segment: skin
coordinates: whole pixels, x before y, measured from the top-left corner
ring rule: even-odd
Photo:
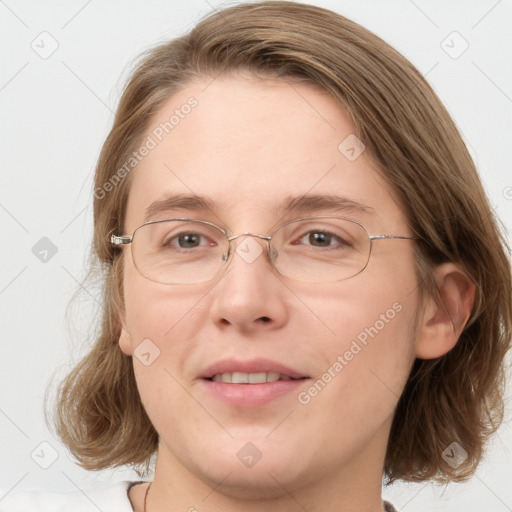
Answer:
[[[474,291],[466,275],[451,263],[440,266],[435,273],[444,304],[420,303],[412,241],[379,241],[374,243],[368,266],[362,273],[346,281],[316,285],[289,280],[273,270],[264,253],[250,264],[235,254],[227,272],[210,282],[191,285],[162,285],[143,278],[134,267],[129,246],[124,247],[125,311],[119,345],[128,356],[147,337],[160,349],[160,356],[147,366],[132,357],[141,399],[160,437],[156,470],[148,501],[147,511],[315,511],[376,512],[382,509],[381,488],[384,457],[394,410],[415,357],[438,357],[454,347],[472,305]],[[242,74],[195,81],[170,98],[150,123],[151,128],[165,120],[192,95],[199,103],[142,161],[133,173],[125,221],[125,235],[143,223],[144,208],[169,191],[211,196],[222,204],[219,211],[189,214],[183,210],[161,214],[152,220],[189,216],[227,225],[229,234],[247,232],[268,234],[272,227],[292,218],[275,218],[271,208],[289,194],[339,194],[374,208],[374,215],[354,213],[347,216],[364,224],[370,233],[413,236],[399,203],[365,151],[353,163],[337,150],[339,143],[356,131],[347,113],[319,86]],[[213,362],[230,356],[245,360],[261,356],[280,362],[318,379],[366,326],[371,326],[396,302],[403,308],[308,404],[300,404],[295,392],[253,409],[229,407],[205,391],[196,376]],[[235,454],[250,440],[262,454],[261,460],[248,469]],[[142,511],[145,486],[135,486],[129,495],[136,511]]]

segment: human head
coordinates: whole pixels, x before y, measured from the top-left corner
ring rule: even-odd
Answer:
[[[119,351],[120,321],[123,310],[123,260],[108,243],[110,233],[124,234],[126,206],[133,174],[119,181],[107,192],[104,186],[144,142],[152,118],[167,100],[197,78],[240,70],[309,80],[326,90],[352,118],[359,139],[400,202],[411,229],[416,236],[418,282],[425,297],[437,297],[433,270],[444,262],[456,262],[476,284],[476,298],[471,318],[454,349],[436,359],[417,359],[397,407],[386,458],[386,472],[390,478],[425,479],[440,474],[452,478],[469,476],[480,458],[484,439],[494,429],[482,407],[486,402],[495,424],[500,417],[502,361],[510,339],[510,275],[501,237],[469,155],[451,119],[421,75],[405,59],[370,32],[332,12],[305,5],[282,2],[269,2],[261,4],[242,5],[214,14],[199,24],[188,36],[163,44],[148,53],[133,74],[118,107],[115,123],[101,153],[96,174],[94,254],[105,266],[105,310],[101,334],[91,352],[63,387],[61,436],[85,467],[96,469],[129,463],[143,464],[156,448],[157,436],[139,400],[130,360]],[[443,464],[441,453],[455,439],[469,452],[466,463],[455,469]],[[90,391],[80,407],[81,419],[71,428],[70,405],[87,381]],[[92,406],[101,395],[109,405],[108,412]],[[80,425],[89,425],[85,440]],[[108,431],[100,426],[110,424]]]

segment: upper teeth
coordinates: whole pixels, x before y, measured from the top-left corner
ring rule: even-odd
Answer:
[[[247,373],[240,372],[229,373],[217,374],[212,377],[213,381],[225,382],[238,384],[243,383],[253,384],[257,383],[274,382],[280,380],[291,380],[290,376],[280,374],[276,372]]]

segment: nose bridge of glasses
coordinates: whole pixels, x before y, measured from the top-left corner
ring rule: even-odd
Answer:
[[[258,255],[260,251],[255,251],[254,247],[252,248],[246,244],[243,248],[241,244],[237,250],[231,242],[240,238],[241,241],[240,244],[244,242],[245,237],[251,237],[263,240],[267,242],[266,251],[267,253],[270,248],[270,243],[272,236],[257,234],[248,232],[244,232],[233,236],[226,237],[231,248],[230,252],[231,256],[235,251],[247,262],[252,262],[254,257]]]
[[[242,236],[250,236],[266,240],[266,241],[270,241],[272,237],[270,236],[258,234],[251,233],[249,232],[244,232],[246,233],[242,233],[235,235],[227,237],[227,240],[230,242]]]
[[[226,238],[231,246],[231,250],[233,250],[233,246],[236,245],[231,242],[242,236],[241,240],[243,241],[245,237],[249,236],[258,239],[265,240],[267,243],[267,248],[271,247],[270,246],[270,243],[272,236],[257,234],[248,232],[244,232],[236,235],[233,235]]]

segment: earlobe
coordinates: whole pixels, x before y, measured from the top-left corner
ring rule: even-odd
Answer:
[[[462,332],[470,317],[475,298],[475,286],[466,273],[453,263],[446,263],[437,267],[433,273],[439,290],[441,303],[436,302],[433,298],[429,298],[425,306],[421,324],[417,330],[416,349],[416,357],[422,359],[431,359],[439,357],[445,354],[455,346]]]

